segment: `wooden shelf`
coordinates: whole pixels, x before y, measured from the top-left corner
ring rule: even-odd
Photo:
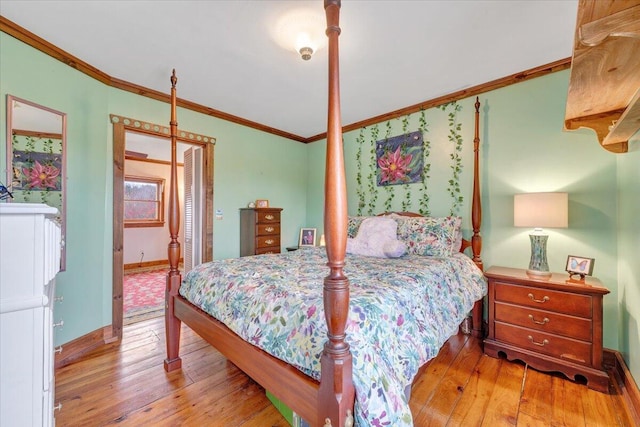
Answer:
[[[569,130],[587,127],[595,131],[602,146],[609,151],[618,153],[627,152],[629,140],[640,128],[640,0],[614,0],[610,1],[590,0],[579,0],[572,65],[565,116],[565,128]]]

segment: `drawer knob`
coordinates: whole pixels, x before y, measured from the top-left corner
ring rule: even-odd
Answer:
[[[539,342],[534,341],[533,337],[530,335],[529,334],[528,338],[531,343],[538,346],[542,346],[541,347],[546,345],[550,343],[549,342],[547,339],[544,339],[541,343]]]
[[[550,298],[548,296],[544,296],[542,300],[535,299],[534,295],[531,293],[529,293],[528,296],[531,300],[537,303],[543,303],[547,301],[549,301]]]
[[[529,314],[531,315],[528,315],[529,319],[534,323],[539,325],[543,325],[549,322],[550,321],[549,319],[545,317],[542,321],[535,320],[533,315]]]
[[[267,239],[269,240],[265,240],[265,243],[270,245],[271,244],[275,243],[274,242],[274,240],[272,239]]]
[[[265,219],[269,220],[273,220],[274,218],[274,216],[270,214],[266,214],[268,215],[265,215]]]
[[[274,227],[272,227],[268,226],[270,227],[265,227],[265,231],[269,232],[273,232],[274,231]]]

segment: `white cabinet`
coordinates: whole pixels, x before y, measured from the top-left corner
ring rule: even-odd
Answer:
[[[42,204],[0,203],[0,425],[13,427],[30,426],[53,426],[54,371],[53,342],[53,312],[55,285],[55,276],[60,267],[61,229],[55,220],[57,209]]]

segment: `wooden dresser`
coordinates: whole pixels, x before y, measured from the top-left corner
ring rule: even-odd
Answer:
[[[43,204],[13,203],[0,203],[0,379],[0,426],[54,426],[54,418],[54,327],[63,325],[61,321],[54,325],[55,287],[55,277],[60,268],[61,250],[61,230],[55,219],[58,210]]]
[[[582,281],[570,280],[568,274],[554,273],[548,281],[529,277],[524,269],[492,267],[484,273],[489,280],[488,307],[489,334],[484,343],[484,352],[494,358],[503,353],[508,360],[518,359],[541,371],[557,371],[574,380],[581,376],[585,378],[590,388],[604,392],[608,391],[609,379],[602,366],[603,298],[609,291],[596,278],[586,278]]]
[[[281,253],[281,214],[282,208],[242,208],[240,211],[240,256],[246,256],[262,254],[277,253]]]

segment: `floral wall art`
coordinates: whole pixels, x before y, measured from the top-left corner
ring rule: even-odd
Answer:
[[[12,153],[11,186],[14,197],[18,202],[43,203],[55,207],[62,213],[62,138],[18,135],[14,133],[12,141]]]
[[[377,141],[376,145],[377,167],[377,186],[408,184],[422,182],[423,158],[423,137],[421,131],[417,131],[390,138]]]
[[[357,215],[371,215],[384,211],[398,210],[419,212],[423,215],[430,215],[430,186],[433,182],[431,175],[436,165],[438,175],[435,189],[440,193],[446,191],[450,202],[449,215],[457,215],[463,200],[460,188],[462,165],[461,153],[463,145],[461,124],[457,119],[462,106],[453,101],[428,111],[422,111],[360,129],[357,141],[358,146],[356,154],[356,192],[358,200]],[[433,165],[430,156],[433,149],[437,149],[440,155],[438,163]],[[442,165],[442,151],[448,152],[449,164]],[[441,130],[431,136],[431,125]],[[443,178],[443,171],[447,176]]]

